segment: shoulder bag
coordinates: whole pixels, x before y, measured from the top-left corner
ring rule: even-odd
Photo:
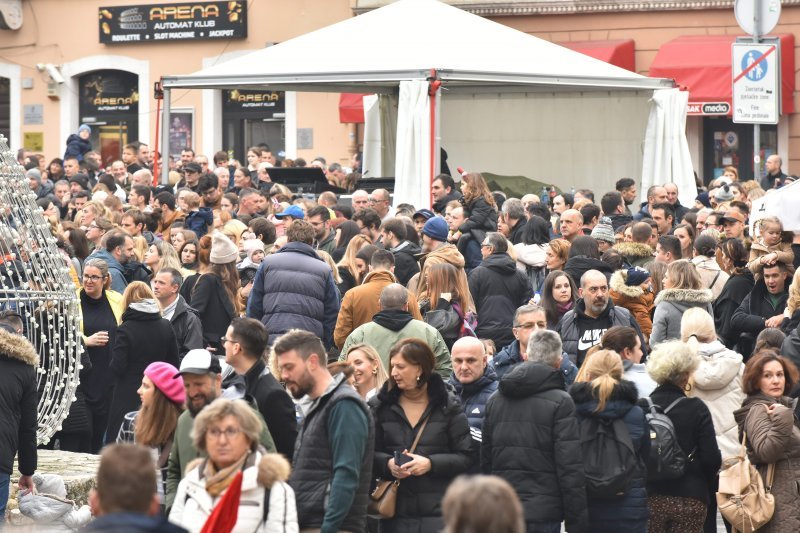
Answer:
[[[775,464],[768,464],[765,483],[755,466],[749,460],[745,445],[747,434],[743,434],[741,449],[739,455],[724,460],[719,474],[719,488],[716,494],[716,498],[720,514],[740,533],[752,533],[766,525],[772,518],[775,508],[775,500],[771,492],[774,475]]]
[[[398,480],[378,480],[376,487],[370,495],[371,501],[368,507],[369,514],[377,515],[383,519],[394,518],[396,511],[397,493],[400,481]],[[422,423],[419,430],[409,451],[410,453],[414,452],[427,424],[430,414],[429,414]]]

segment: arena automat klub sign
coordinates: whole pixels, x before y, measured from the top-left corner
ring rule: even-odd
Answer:
[[[209,1],[131,6],[99,7],[99,38],[101,43],[112,44],[116,43],[149,42],[168,40],[224,39],[247,38],[247,3],[243,0],[236,1]]]

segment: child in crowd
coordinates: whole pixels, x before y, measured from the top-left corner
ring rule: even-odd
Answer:
[[[749,259],[747,266],[756,277],[760,278],[764,265],[772,265],[778,262],[784,263],[793,272],[794,255],[791,245],[791,240],[784,239],[783,225],[777,216],[770,216],[759,220],[760,237],[758,241],[752,243]]]
[[[83,160],[84,154],[91,151],[92,147],[89,139],[91,135],[91,127],[83,123],[78,129],[77,134],[72,134],[67,138],[64,159],[75,157],[79,162]]]
[[[187,192],[182,194],[182,199],[186,209],[187,213],[184,223],[184,227],[195,232],[198,238],[202,237],[207,233],[209,228],[213,225],[214,219],[211,208],[205,207],[200,207],[200,197],[197,193],[191,192]]]

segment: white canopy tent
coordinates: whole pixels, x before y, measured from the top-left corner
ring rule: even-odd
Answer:
[[[642,170],[645,135],[653,91],[675,87],[673,81],[644,77],[433,0],[400,0],[390,5],[188,75],[163,77],[165,124],[169,124],[169,92],[176,88],[226,89],[256,87],[295,91],[376,93],[380,98],[367,102],[365,160],[372,176],[395,175],[395,202],[409,202],[419,207],[430,204],[430,181],[438,173],[440,145],[448,151],[450,166],[502,174],[525,175],[564,187],[588,187],[599,191],[610,190],[620,176],[638,177]],[[693,177],[679,174],[667,158],[653,163],[694,194]],[[651,127],[664,127],[670,121],[662,121]],[[648,139],[664,139],[654,132]],[[666,152],[653,150],[657,158]]]

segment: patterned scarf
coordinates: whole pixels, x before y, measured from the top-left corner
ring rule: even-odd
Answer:
[[[210,459],[206,461],[204,473],[206,480],[206,491],[213,497],[217,497],[230,485],[238,471],[240,471],[250,453],[249,450],[235,463],[223,469],[217,470]]]

